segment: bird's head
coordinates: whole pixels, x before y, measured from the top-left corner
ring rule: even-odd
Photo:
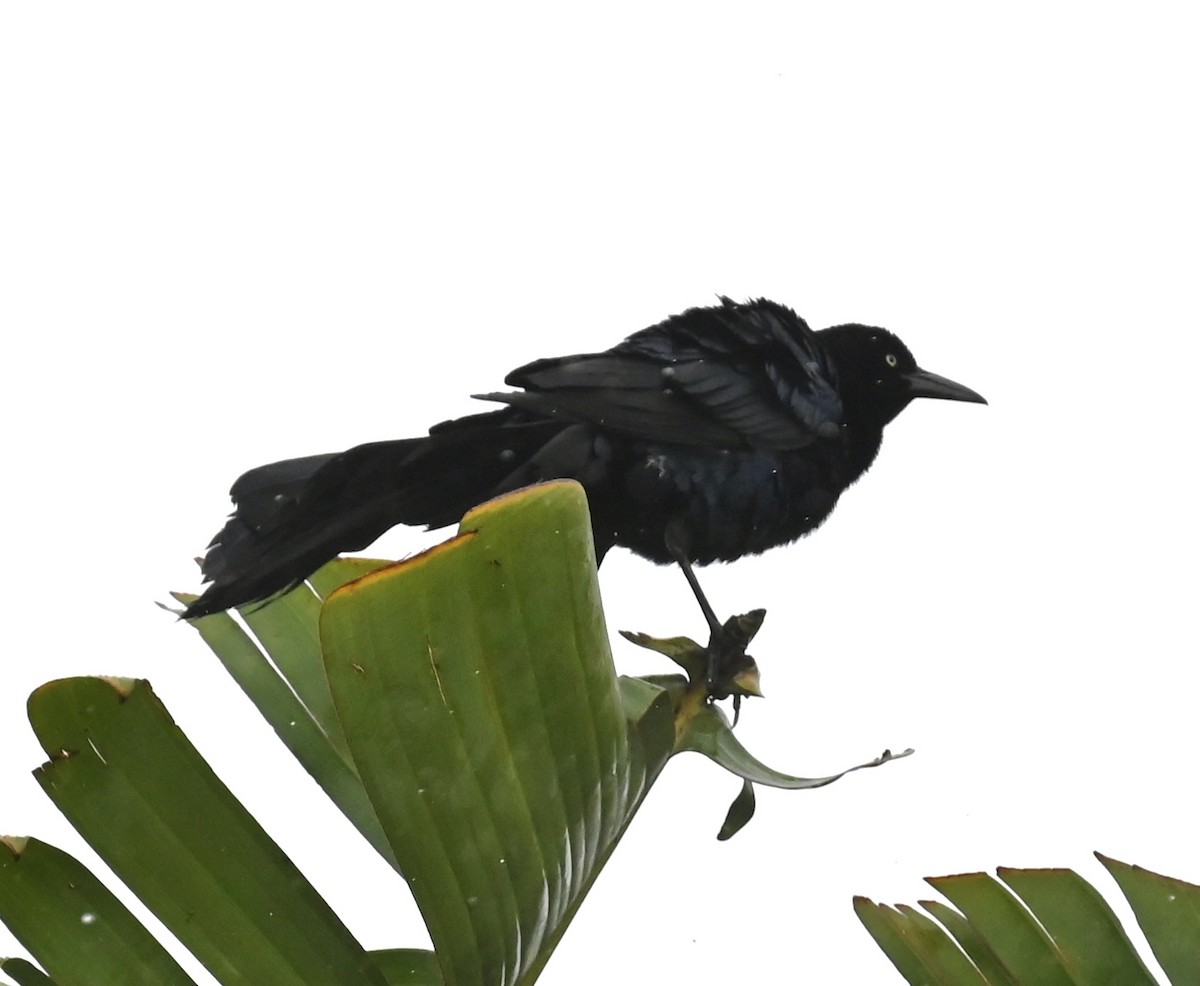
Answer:
[[[838,387],[848,417],[881,428],[892,420],[915,398],[925,397],[987,404],[983,397],[971,389],[939,375],[919,368],[912,354],[899,338],[885,329],[849,323],[822,330],[817,334],[831,356],[838,375]]]

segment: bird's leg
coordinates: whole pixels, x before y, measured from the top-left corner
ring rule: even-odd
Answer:
[[[689,584],[707,622],[709,627],[710,633],[715,635],[723,633],[724,629],[721,622],[717,617],[699,583],[689,559],[681,552],[677,553],[668,539],[668,547],[682,571]]]
[[[705,683],[709,695],[719,699],[730,695],[729,682],[749,664],[754,663],[745,653],[746,647],[761,623],[764,612],[756,611],[743,617],[732,617],[723,623],[717,617],[698,581],[688,556],[686,535],[675,522],[667,525],[665,541],[668,551],[680,567],[691,588],[709,626],[710,636],[707,652],[707,662]],[[745,625],[748,618],[753,626]]]
[[[695,574],[688,555],[688,536],[676,518],[667,524],[664,537],[666,549],[680,567],[689,584],[707,622],[712,636],[717,636],[723,633],[723,628],[701,587]]]

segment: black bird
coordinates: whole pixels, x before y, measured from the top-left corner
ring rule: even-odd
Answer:
[[[693,308],[641,331],[602,353],[538,360],[511,372],[504,383],[521,391],[476,395],[505,407],[437,424],[427,436],[360,445],[345,452],[288,460],[253,469],[236,480],[230,494],[237,508],[210,544],[201,569],[210,586],[182,614],[189,619],[269,598],[296,585],[340,552],[363,549],[396,524],[444,527],[493,496],[542,480],[571,477],[584,486],[590,503],[597,561],[618,544],[656,563],[679,563],[700,602],[715,639],[722,629],[697,584],[691,565],[732,560],[792,541],[814,529],[830,514],[842,492],[867,470],[879,451],[883,428],[917,396],[986,403],[977,392],[919,368],[905,344],[885,329],[852,324],[814,331],[793,310],[764,299],[739,304],[722,297],[720,305]]]

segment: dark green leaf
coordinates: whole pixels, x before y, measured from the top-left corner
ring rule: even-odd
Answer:
[[[443,982],[439,965],[435,953],[426,949],[392,949],[369,952],[369,954],[389,986],[442,986]]]
[[[1076,982],[1083,984],[1119,983],[1123,986],[1155,986],[1155,980],[1140,959],[1116,916],[1094,888],[1069,869],[1016,869],[1001,867],[997,874],[1024,902],[1054,941],[1063,958],[1064,964]]]
[[[923,900],[919,904],[947,928],[963,950],[992,986],[1017,986],[1015,981],[986,940],[962,915],[942,902]]]
[[[896,911],[903,919],[910,939],[915,942],[928,967],[936,972],[936,982],[944,983],[948,986],[986,986],[986,980],[979,970],[948,934],[934,922],[909,905],[899,904]]]
[[[951,960],[942,954],[951,944],[944,934],[937,941],[938,931],[930,922],[929,926],[916,924],[912,911],[902,912],[857,896],[853,900],[854,910],[860,920],[903,977],[913,986],[979,986],[983,981],[964,958],[965,967],[959,966],[960,975],[956,977],[944,968]]]
[[[731,804],[717,837],[719,841],[728,840],[750,821],[755,811],[755,797],[752,783],[746,779],[739,794]]]
[[[322,613],[321,630],[332,694],[364,782],[426,920],[448,985],[532,983],[669,752],[661,699],[650,692],[617,688],[595,578],[591,532],[582,491],[573,483],[556,483],[532,488],[483,506],[465,517],[459,537],[406,562],[374,573],[332,594]],[[625,705],[641,710],[637,723],[626,725]]]
[[[30,719],[40,742],[53,759],[35,773],[44,790],[105,861],[223,984],[308,985],[315,981],[383,985],[384,981],[360,946],[315,891],[223,785],[176,726],[145,683],[79,677],[51,683],[36,690],[29,700]]]
[[[154,986],[190,986],[193,981],[117,898],[72,856],[36,839],[0,839],[0,917],[22,944],[62,986],[100,982],[116,982]],[[43,974],[32,968],[20,970],[31,982]]]
[[[854,771],[872,767],[913,754],[911,749],[898,754],[886,751],[875,760],[852,767],[833,775],[817,778],[806,778],[785,774],[768,767],[749,753],[738,740],[723,712],[716,705],[704,705],[687,722],[677,747],[679,751],[690,750],[707,756],[744,780],[784,789],[804,789],[825,786]]]
[[[17,986],[59,986],[54,981],[31,964],[22,959],[16,958],[0,960],[0,971],[11,978]]]
[[[338,725],[338,743],[334,743],[253,639],[225,612],[189,621],[298,761],[374,848],[394,867],[396,861],[347,751]],[[277,601],[263,607],[259,620],[270,620]],[[192,595],[174,594],[185,605],[197,597]],[[317,613],[311,613],[315,635]]]
[[[1129,903],[1143,932],[1164,972],[1174,986],[1191,986],[1200,982],[1200,886],[1166,876],[1098,854],[1097,857],[1117,882]]]
[[[1076,986],[1066,968],[1063,957],[1050,939],[1035,920],[1001,884],[983,872],[927,879],[929,883],[951,900],[968,920],[980,931],[1005,967],[1017,982],[1047,986]]]

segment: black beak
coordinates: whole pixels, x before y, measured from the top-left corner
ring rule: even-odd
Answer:
[[[974,391],[960,384],[934,373],[919,368],[904,375],[908,395],[913,398],[924,397],[987,404],[986,399]]]

